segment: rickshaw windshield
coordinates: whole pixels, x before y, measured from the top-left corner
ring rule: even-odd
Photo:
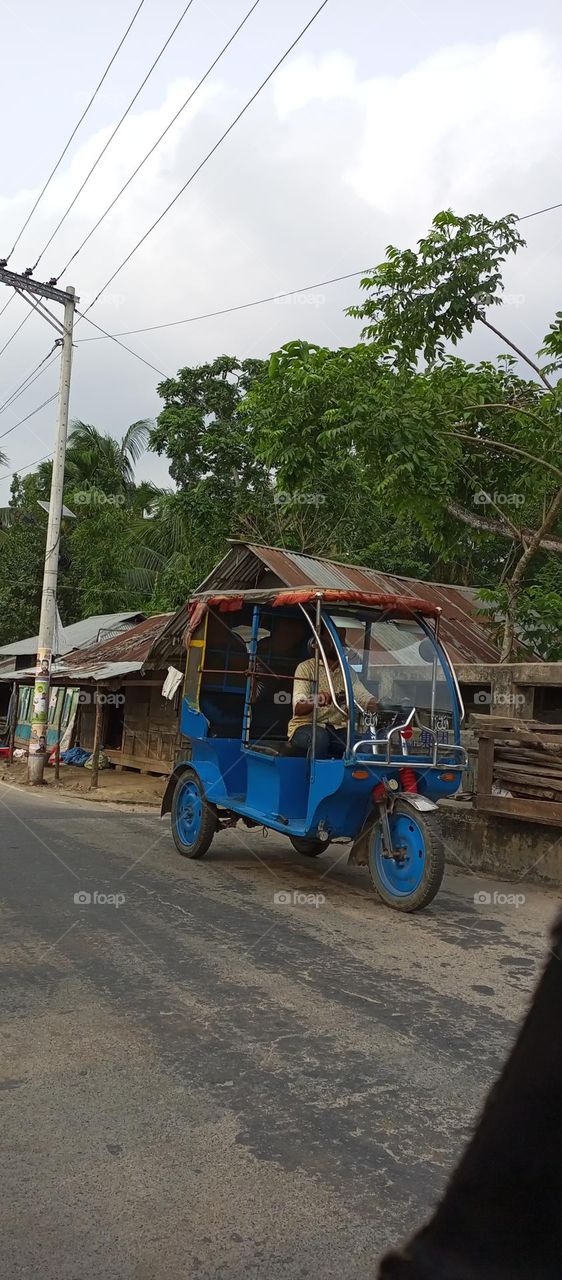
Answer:
[[[454,694],[439,652],[433,641],[416,618],[380,618],[357,613],[342,616],[330,615],[343,646],[354,689],[356,708],[356,739],[376,717],[363,710],[370,698],[376,698],[379,706],[378,720],[386,713],[405,713],[404,718],[415,707],[414,727],[443,733],[446,742],[455,725]]]

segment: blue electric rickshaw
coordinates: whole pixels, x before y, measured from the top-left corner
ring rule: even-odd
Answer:
[[[203,594],[190,603],[186,636],[187,660],[180,724],[183,745],[163,798],[162,815],[171,811],[174,842],[183,857],[202,858],[217,831],[241,823],[250,827],[261,826],[287,835],[297,853],[310,858],[322,853],[334,838],[350,840],[349,862],[368,865],[374,889],[386,904],[407,912],[427,907],[440,887],[445,862],[436,801],[457,792],[467,757],[459,741],[463,707],[455,674],[439,636],[439,608],[421,599],[349,590],[301,588]],[[309,752],[295,756],[288,738],[296,668],[306,658],[312,673],[312,732]],[[317,691],[322,669],[338,710],[343,753],[337,758],[318,758],[316,749]],[[374,713],[361,710],[354,696],[355,677],[377,702]]]

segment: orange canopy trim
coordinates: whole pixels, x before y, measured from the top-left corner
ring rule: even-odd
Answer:
[[[367,592],[358,590],[310,587],[298,588],[254,590],[213,593],[193,599],[187,606],[188,617],[185,639],[187,647],[193,633],[204,619],[207,610],[212,609],[218,612],[236,612],[248,605],[262,603],[277,608],[315,602],[319,596],[323,604],[356,605],[383,610],[391,616],[406,619],[416,614],[436,618],[442,613],[439,607],[419,597],[386,593]]]
[[[344,589],[303,588],[280,592],[273,601],[274,606],[300,604],[315,600],[320,595],[324,603],[357,604],[389,610],[396,616],[406,617],[416,613],[436,617],[441,613],[440,608],[423,599],[412,596],[400,596],[393,594],[382,594]]]

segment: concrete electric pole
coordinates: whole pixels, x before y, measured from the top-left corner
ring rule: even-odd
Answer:
[[[19,275],[7,270],[3,264],[0,268],[0,282],[10,285],[40,314],[63,335],[58,341],[62,345],[59,387],[57,428],[53,464],[46,543],[44,571],[28,763],[28,782],[34,785],[41,785],[46,759],[51,665],[57,613],[57,586],[66,447],[68,427],[73,328],[76,300],[74,290],[70,285],[63,291],[50,284],[36,282],[26,275]],[[32,294],[62,303],[64,307],[63,329],[40,301],[32,302],[26,294]]]

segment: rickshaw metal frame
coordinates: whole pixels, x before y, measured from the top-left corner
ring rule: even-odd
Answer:
[[[321,639],[321,624],[325,625],[334,644],[343,678],[346,701],[347,736],[345,756],[346,761],[358,755],[362,747],[372,749],[369,759],[361,758],[361,764],[393,764],[391,748],[393,736],[408,728],[415,714],[415,706],[404,722],[390,729],[385,739],[379,739],[380,746],[386,744],[386,753],[374,751],[377,739],[365,739],[353,744],[352,740],[355,727],[355,702],[352,683],[345,654],[337,629],[330,616],[322,611],[322,592],[316,594],[316,607],[314,623],[303,605],[299,606],[311,629],[316,641],[315,653],[313,727],[310,751],[311,779],[314,775],[316,752],[317,697],[320,655],[322,658],[333,703],[338,706],[329,666]],[[468,753],[461,744],[438,743],[434,726],[436,686],[440,652],[446,660],[440,664],[448,684],[450,678],[457,698],[459,730],[465,715],[465,709],[454,667],[439,634],[440,615],[436,616],[433,631],[422,614],[416,611],[413,616],[434,645],[430,719],[433,742],[431,764],[413,759],[411,763],[422,763],[427,770],[443,769],[445,763],[438,761],[439,752],[459,755],[459,763],[452,766],[463,770],[468,767]],[[365,620],[365,625],[371,627],[373,622]],[[456,701],[452,697],[453,709]]]

